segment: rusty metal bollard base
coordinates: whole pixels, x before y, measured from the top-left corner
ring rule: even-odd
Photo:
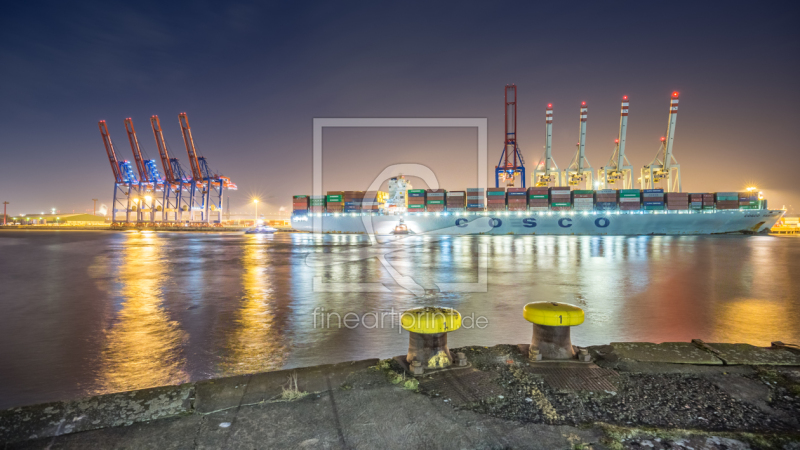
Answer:
[[[592,364],[592,360],[591,356],[586,349],[583,349],[573,346],[576,356],[571,359],[543,359],[540,351],[537,356],[536,354],[537,359],[531,359],[530,344],[518,344],[517,347],[522,355],[532,364],[541,363],[548,363],[559,362],[581,364]],[[586,353],[582,353],[583,350]]]

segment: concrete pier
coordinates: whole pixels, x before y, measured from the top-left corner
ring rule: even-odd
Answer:
[[[415,378],[393,360],[371,360],[238,376],[10,409],[0,413],[0,448],[495,448],[800,448],[800,353],[790,345],[761,348],[744,344],[692,343],[615,343],[587,348],[594,362],[564,361],[532,361],[515,345],[452,349],[465,353],[472,367],[440,371]]]

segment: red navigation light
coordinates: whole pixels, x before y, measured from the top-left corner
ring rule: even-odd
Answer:
[[[619,143],[619,139],[615,139],[615,143]]]
[[[582,105],[584,105],[585,107],[586,103],[585,100],[583,103],[582,101]]]
[[[552,107],[552,104],[548,104],[547,107],[550,108]]]
[[[627,100],[629,98],[627,96],[623,96],[623,100]]]
[[[673,92],[672,96],[674,97],[678,97],[679,95],[680,94],[676,91],[674,92]]]
[[[660,141],[661,140],[663,143],[665,141],[665,137],[661,137]]]

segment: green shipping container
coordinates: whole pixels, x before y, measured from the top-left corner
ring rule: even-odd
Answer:
[[[294,195],[293,198],[297,199],[308,198],[308,195]]]
[[[406,191],[410,194],[425,194],[426,191],[423,189],[413,189]]]
[[[343,198],[341,195],[327,195],[325,199],[329,202],[341,202]]]
[[[504,192],[497,192],[489,191],[491,192],[486,192],[487,196],[504,196],[507,194]]]
[[[632,189],[623,189],[619,190],[620,194],[640,194],[640,190]]]
[[[644,205],[643,208],[645,210],[663,210],[666,208],[662,205]]]
[[[431,205],[438,204],[444,204],[444,200],[429,200],[428,199],[427,204],[433,204]]]
[[[592,190],[573,190],[572,193],[575,194],[592,194],[595,192]]]
[[[557,203],[552,203],[549,205],[556,207],[572,206],[571,203],[567,202],[559,202]]]
[[[549,197],[549,195],[545,194],[541,195],[537,194],[538,195],[530,195],[529,198],[534,199],[548,199]]]

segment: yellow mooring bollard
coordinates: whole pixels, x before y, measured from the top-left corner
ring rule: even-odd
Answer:
[[[414,374],[420,374],[425,369],[436,369],[448,367],[452,364],[453,359],[447,344],[447,333],[456,330],[461,327],[461,316],[459,312],[451,308],[433,307],[422,307],[405,311],[401,316],[401,326],[409,332],[409,346],[406,360]]]
[[[584,320],[584,311],[579,307],[565,303],[549,302],[535,302],[524,305],[523,315],[526,320],[533,323],[533,334],[529,354],[532,359],[536,359],[536,350],[542,359],[552,359],[559,360],[574,359],[576,355],[570,339],[570,327],[582,324]]]

